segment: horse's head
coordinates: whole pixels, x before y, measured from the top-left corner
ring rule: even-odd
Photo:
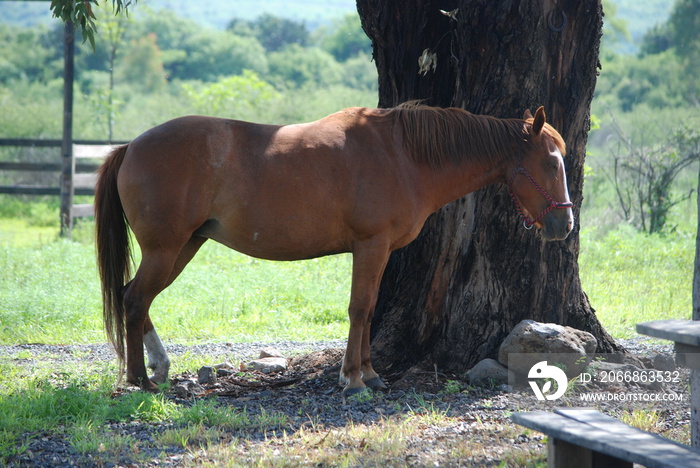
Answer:
[[[544,108],[540,107],[533,117],[529,110],[524,113],[525,138],[529,141],[528,150],[521,160],[509,167],[508,182],[510,193],[524,221],[524,226],[529,229],[534,225],[541,229],[542,237],[548,240],[564,240],[573,228],[574,218],[568,191],[564,165],[565,145],[559,133],[545,122]]]

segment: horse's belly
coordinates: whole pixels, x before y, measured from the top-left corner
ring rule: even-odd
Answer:
[[[274,225],[269,225],[262,223],[253,224],[244,222],[236,222],[232,220],[210,220],[194,234],[209,238],[240,252],[258,258],[272,260],[298,260],[312,258],[349,251],[349,245],[345,240],[345,236],[337,229],[329,229],[329,225],[323,225],[312,219],[302,220],[292,220],[278,219]]]

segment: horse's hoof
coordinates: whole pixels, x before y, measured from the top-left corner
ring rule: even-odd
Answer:
[[[160,376],[155,374],[150,377],[151,381],[157,385],[161,385],[166,383],[167,381],[168,383],[168,379],[167,375],[165,376]]]
[[[143,391],[153,393],[157,393],[160,391],[158,386],[158,384],[147,378],[145,380],[141,379],[132,379],[128,380],[128,382],[139,387]]]
[[[377,376],[364,382],[366,386],[370,388],[374,391],[380,390],[384,390],[388,388],[384,383],[381,378]]]
[[[363,387],[359,387],[345,388],[342,392],[343,398],[347,398],[356,395],[358,395],[369,390],[368,389],[367,387],[361,386]]]
[[[141,387],[142,390],[151,393],[159,393],[160,391],[159,387],[153,382],[149,380],[149,384],[143,385]]]

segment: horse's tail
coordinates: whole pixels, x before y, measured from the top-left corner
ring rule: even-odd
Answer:
[[[124,214],[117,186],[117,176],[125,155],[128,145],[124,145],[113,150],[99,170],[95,192],[95,214],[97,259],[102,288],[103,316],[105,331],[119,358],[120,369],[124,369],[125,353],[125,314],[123,300],[123,288],[131,276],[131,251],[128,224]]]

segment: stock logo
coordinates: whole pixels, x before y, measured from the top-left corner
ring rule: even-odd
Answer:
[[[561,369],[555,366],[548,365],[546,361],[540,361],[531,368],[528,374],[529,383],[535,394],[538,400],[542,401],[547,400],[555,400],[561,398],[566,391],[568,382],[565,372]],[[550,394],[553,382],[556,382],[556,391]]]

